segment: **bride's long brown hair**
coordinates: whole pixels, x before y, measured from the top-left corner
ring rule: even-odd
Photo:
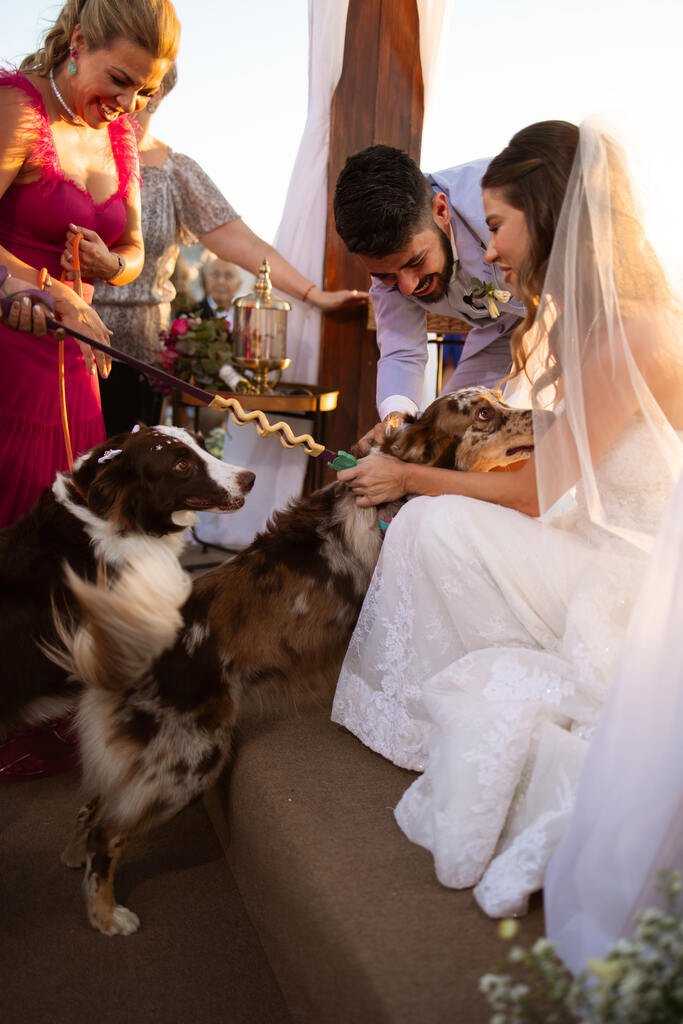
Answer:
[[[481,182],[482,188],[500,188],[506,203],[524,213],[530,244],[518,274],[518,289],[527,315],[513,333],[511,340],[512,368],[507,380],[526,369],[531,336],[528,332],[535,320],[565,197],[579,147],[579,128],[563,121],[544,121],[528,126],[515,134],[506,148],[492,160]],[[624,154],[616,140],[605,137],[605,150],[611,189],[605,198],[610,214],[610,270],[623,312],[631,312],[637,304],[679,304],[672,295],[666,277],[644,232],[633,191]],[[582,253],[582,271],[575,284],[586,292],[601,287],[596,274],[594,247],[590,247]],[[557,379],[562,370],[554,342],[559,320],[549,334],[549,377]],[[584,219],[600,215],[599,211],[581,208]],[[592,231],[586,230],[583,237],[590,240]]]
[[[518,274],[518,287],[526,312],[525,318],[514,331],[511,340],[512,370],[509,376],[513,377],[525,367],[526,357],[523,339],[534,321],[561,210],[579,140],[579,129],[573,124],[563,121],[546,121],[536,123],[521,130],[514,135],[506,148],[492,160],[481,182],[482,188],[501,188],[506,203],[524,213],[530,240],[529,248]]]

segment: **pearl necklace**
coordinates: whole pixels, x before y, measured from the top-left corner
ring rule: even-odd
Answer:
[[[73,112],[62,96],[54,80],[53,68],[50,68],[49,75],[50,83],[55,96],[61,105],[70,117],[73,123],[78,126],[84,126],[83,120]]]

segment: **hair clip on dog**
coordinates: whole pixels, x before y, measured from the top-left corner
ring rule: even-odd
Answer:
[[[121,454],[122,454],[122,449],[111,449],[104,452],[102,456],[98,458],[98,464],[102,464],[112,460],[114,458]]]

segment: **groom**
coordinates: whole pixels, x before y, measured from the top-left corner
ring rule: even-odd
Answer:
[[[371,290],[380,353],[377,378],[377,406],[382,421],[396,413],[416,413],[421,398],[427,353],[426,310],[464,320],[471,324],[456,370],[445,385],[444,392],[476,384],[495,387],[511,367],[510,336],[525,313],[484,258],[489,234],[482,205],[480,181],[489,162],[486,158],[424,176],[413,159],[397,148],[376,144],[348,158],[336,184],[334,202],[336,229],[350,252],[358,254],[372,276]]]

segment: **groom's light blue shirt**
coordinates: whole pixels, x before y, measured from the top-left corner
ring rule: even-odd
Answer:
[[[396,286],[390,286],[373,277],[370,291],[377,328],[377,340],[380,351],[377,378],[377,402],[380,418],[392,411],[416,411],[423,392],[424,370],[427,359],[427,335],[425,311],[458,318],[472,324],[461,355],[461,363],[478,355],[484,372],[489,361],[493,376],[502,377],[507,368],[500,368],[500,355],[487,360],[486,349],[495,342],[500,352],[500,340],[510,336],[524,314],[523,305],[513,300],[507,303],[495,302],[501,314],[497,319],[492,319],[487,308],[476,309],[464,301],[472,276],[505,290],[505,284],[497,278],[495,268],[485,262],[484,256],[489,236],[481,195],[480,181],[489,163],[487,158],[426,175],[435,192],[444,192],[450,207],[455,264],[451,281],[444,296],[436,303],[427,303],[412,296],[403,296]]]

